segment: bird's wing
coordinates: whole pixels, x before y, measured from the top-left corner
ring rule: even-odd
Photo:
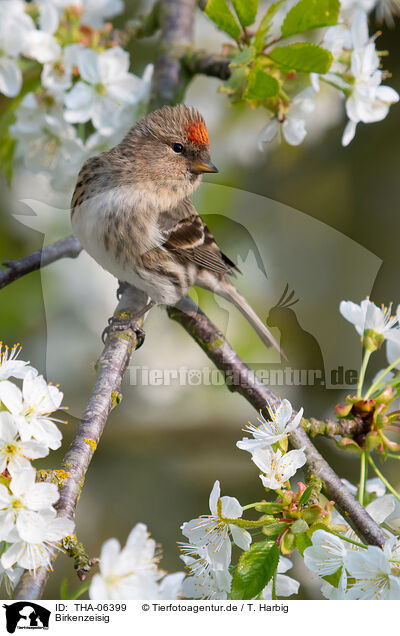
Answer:
[[[193,263],[205,269],[221,274],[234,274],[234,270],[239,271],[235,264],[220,250],[212,234],[197,212],[190,200],[185,200],[175,209],[161,214],[159,218],[159,225],[162,234],[165,238],[162,248],[175,255],[178,260],[184,263]]]

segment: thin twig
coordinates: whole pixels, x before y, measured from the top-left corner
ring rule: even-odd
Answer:
[[[80,254],[82,247],[76,236],[70,236],[37,250],[30,254],[19,259],[3,261],[3,265],[8,268],[4,271],[0,271],[0,289],[11,283],[24,275],[37,270],[65,257],[74,258]]]
[[[279,400],[256,376],[241,359],[226,340],[224,336],[210,320],[197,306],[191,299],[187,298],[180,302],[179,307],[168,308],[168,313],[171,318],[180,323],[195,340],[213,362],[224,374],[230,391],[239,393],[257,410],[264,408],[267,400],[273,404],[277,404]],[[300,426],[290,435],[290,441],[295,448],[303,448],[306,455],[310,472],[318,477],[324,482],[328,496],[336,502],[338,508],[359,536],[369,544],[382,546],[384,542],[384,537],[381,530],[364,509],[345,487],[337,475],[317,450],[302,427]]]
[[[88,468],[101,437],[108,416],[113,407],[117,404],[120,398],[120,388],[123,376],[131,358],[132,353],[139,344],[134,329],[130,328],[122,332],[110,334],[98,363],[98,376],[86,408],[71,445],[64,458],[61,466],[64,476],[57,508],[58,515],[73,519],[75,515],[75,510]],[[15,594],[15,599],[38,599],[42,596],[49,574],[49,569],[42,567],[37,569],[33,575],[25,571],[16,589]],[[142,293],[129,286],[124,293],[114,315],[127,317],[132,316],[147,303],[147,297]],[[53,553],[51,560],[53,565],[57,553]],[[142,321],[138,320],[136,327],[140,327]]]
[[[302,418],[302,425],[304,429],[311,438],[318,436],[322,436],[332,438],[336,436],[348,437],[352,438],[358,436],[364,432],[365,423],[361,420],[348,419],[333,420],[331,419],[321,420],[311,417],[311,418]]]
[[[182,58],[182,63],[183,65],[191,75],[202,74],[218,78],[222,80],[228,80],[231,74],[230,63],[230,59],[221,55],[215,54],[202,50],[194,49],[190,47],[185,52]]]

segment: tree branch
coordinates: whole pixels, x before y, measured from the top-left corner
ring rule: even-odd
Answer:
[[[186,87],[191,77],[182,67],[181,58],[186,48],[192,44],[194,13],[196,5],[196,0],[163,0],[160,10],[161,38],[161,44],[160,53],[157,59],[155,67],[150,105],[150,111],[166,104],[173,104],[182,101]]]
[[[139,343],[134,328],[139,328],[143,321],[139,320],[134,327],[118,333],[112,333],[108,339],[98,363],[98,376],[86,408],[73,440],[62,462],[62,468],[64,476],[60,490],[60,496],[56,507],[59,516],[66,516],[72,520],[75,515],[75,510],[88,468],[101,437],[108,416],[113,407],[119,402],[121,381],[132,355]],[[33,575],[25,571],[16,589],[15,594],[15,599],[37,599],[41,597],[49,575],[49,569],[42,567],[37,569]],[[124,293],[113,316],[133,317],[147,302],[147,296],[130,286]],[[56,555],[55,551],[50,559],[53,565]]]
[[[230,391],[239,393],[257,410],[264,408],[266,400],[275,405],[279,402],[278,398],[270,391],[266,387],[247,366],[228,343],[223,335],[204,313],[200,311],[196,304],[191,299],[186,298],[176,307],[168,308],[168,316],[181,324],[200,346],[206,354],[224,374]],[[381,530],[364,509],[345,487],[338,476],[319,453],[300,425],[290,436],[290,441],[295,448],[304,448],[310,472],[318,477],[324,482],[328,496],[335,501],[339,509],[359,536],[369,544],[382,546],[384,542],[384,537]]]
[[[302,425],[304,429],[310,437],[323,436],[331,438],[335,436],[352,437],[350,438],[356,437],[364,432],[364,428],[365,424],[361,421],[341,419],[342,420],[333,420],[329,419],[323,420],[319,420],[315,418],[303,418]]]
[[[190,75],[202,74],[218,78],[222,80],[228,80],[231,74],[230,59],[221,55],[209,53],[207,51],[190,48],[188,48],[185,52],[182,58],[182,63]]]
[[[0,289],[11,283],[24,275],[41,268],[65,257],[74,258],[83,250],[76,236],[71,236],[60,240],[17,260],[9,260],[3,262],[8,266],[8,270],[4,272],[0,271]],[[312,417],[310,418],[303,418],[302,423],[304,429],[310,437],[322,436],[331,437],[338,435],[349,437],[359,434],[362,430],[362,423],[354,420],[347,420],[343,419],[339,421],[329,419],[321,420]]]
[[[44,247],[20,259],[3,261],[3,265],[9,268],[5,271],[0,271],[0,289],[11,283],[24,275],[37,270],[65,257],[74,258],[80,254],[82,247],[76,236],[71,236]]]

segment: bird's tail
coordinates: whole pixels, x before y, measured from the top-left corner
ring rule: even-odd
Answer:
[[[268,347],[274,346],[286,360],[286,356],[269,330],[245,299],[230,282],[231,281],[225,279],[221,281],[219,285],[215,287],[212,291],[222,297],[234,304],[251,325],[254,329],[264,344]]]

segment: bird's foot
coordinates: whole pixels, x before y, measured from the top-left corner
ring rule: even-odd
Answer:
[[[104,330],[102,334],[102,340],[104,344],[107,338],[111,336],[112,333],[116,333],[128,330],[132,330],[135,334],[138,343],[136,349],[138,349],[143,345],[145,338],[145,331],[139,327],[137,323],[139,316],[135,315],[135,316],[128,318],[118,317],[114,316],[108,319],[108,326]]]

